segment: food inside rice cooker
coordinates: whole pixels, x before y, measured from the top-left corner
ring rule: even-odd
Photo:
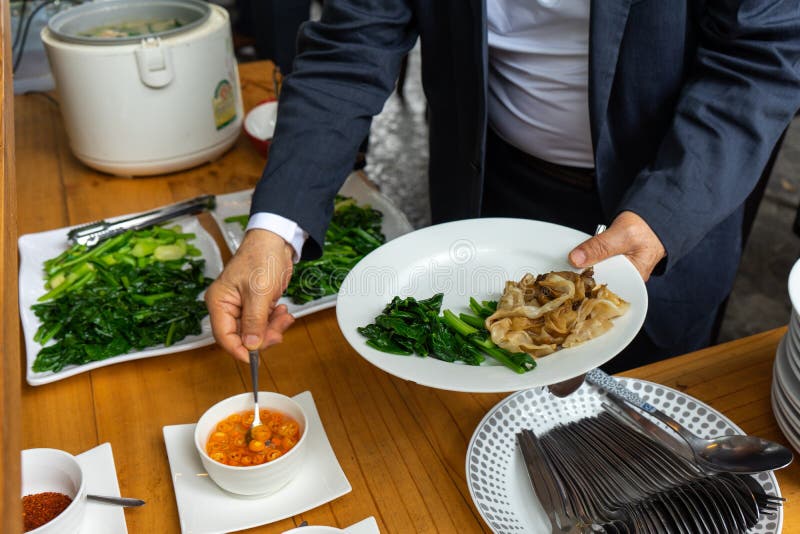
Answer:
[[[158,33],[178,28],[184,25],[176,17],[171,19],[126,21],[113,24],[98,26],[78,34],[84,37],[105,38],[123,38],[141,36]]]

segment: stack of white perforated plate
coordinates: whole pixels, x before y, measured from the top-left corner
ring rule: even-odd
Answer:
[[[773,372],[772,395],[772,407],[777,422],[786,438],[796,450],[800,451],[800,297],[800,259],[794,266],[789,277],[788,289],[793,308],[786,335],[782,338],[777,351]]]

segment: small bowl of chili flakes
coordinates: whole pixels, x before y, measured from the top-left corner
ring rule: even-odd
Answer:
[[[245,393],[224,399],[207,410],[200,418],[195,428],[194,442],[202,463],[211,479],[222,489],[238,495],[263,496],[275,493],[291,481],[302,468],[307,448],[307,418],[304,410],[296,401],[280,393],[259,391],[260,426],[252,428],[250,437],[246,435],[253,423],[253,393]]]
[[[22,501],[24,532],[31,534],[74,534],[79,532],[84,519],[86,503],[86,487],[82,470],[75,457],[68,453],[57,449],[38,448],[23,450],[21,455],[22,485]]]

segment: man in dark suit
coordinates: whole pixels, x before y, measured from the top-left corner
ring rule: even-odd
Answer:
[[[716,311],[731,289],[740,254],[742,209],[780,135],[800,105],[800,0],[385,0],[327,0],[321,21],[303,26],[294,71],[283,86],[277,127],[267,167],[253,197],[250,226],[240,249],[206,295],[215,335],[222,348],[246,361],[247,350],[277,343],[292,320],[283,307],[272,307],[284,288],[293,259],[318,256],[332,211],[332,199],[351,168],[359,144],[393,88],[401,60],[419,37],[422,45],[422,77],[430,112],[430,193],[434,223],[491,214],[547,220],[591,232],[597,223],[609,223],[609,229],[570,252],[571,264],[582,268],[619,253],[628,257],[647,282],[650,305],[643,331],[627,352],[615,360],[617,370],[707,345]]]

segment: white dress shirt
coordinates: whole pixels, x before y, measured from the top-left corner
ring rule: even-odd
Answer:
[[[525,152],[546,161],[567,166],[589,168],[594,167],[589,118],[588,91],[589,24],[590,0],[487,0],[489,67],[488,117],[490,125],[504,140]]]
[[[589,120],[588,97],[588,60],[590,0],[488,0],[489,90],[488,111],[490,126],[505,140],[523,151],[546,161],[568,166],[590,168],[594,166]],[[308,234],[293,221],[271,213],[256,213],[250,219],[246,229],[257,228],[271,231],[283,237],[294,249],[294,262],[298,261]]]
[[[270,231],[280,236],[294,249],[293,260],[296,264],[299,261],[303,246],[308,236],[307,232],[300,228],[298,224],[291,220],[275,214],[262,212],[259,212],[252,215],[249,219],[246,230],[255,229],[262,229]]]

